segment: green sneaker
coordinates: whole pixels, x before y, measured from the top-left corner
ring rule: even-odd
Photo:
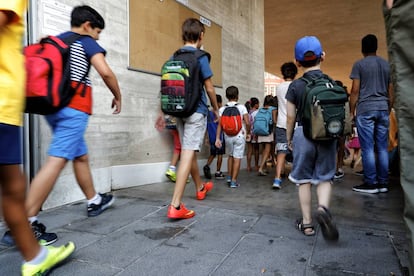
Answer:
[[[165,174],[168,179],[173,182],[176,182],[176,172],[169,168],[166,172]]]
[[[28,276],[37,275],[35,276],[45,275],[55,266],[60,263],[72,254],[75,249],[75,245],[73,242],[69,242],[66,244],[58,247],[50,246],[46,246],[48,253],[46,259],[42,263],[35,265],[24,263],[22,266],[22,276]]]

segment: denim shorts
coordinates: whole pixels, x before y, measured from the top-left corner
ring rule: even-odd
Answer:
[[[276,143],[275,152],[277,154],[281,153],[288,154],[290,153],[288,146],[286,134],[286,129],[277,127],[275,133],[275,139]]]
[[[22,145],[21,134],[22,128],[18,126],[11,125],[5,124],[0,123],[0,165],[13,165],[22,163]]]
[[[52,140],[48,151],[48,155],[51,156],[63,158],[69,160],[73,160],[76,158],[87,154],[87,146],[84,137],[88,122],[89,116],[88,114],[68,107],[66,107],[55,113],[45,117],[52,130],[53,134]]]
[[[336,155],[337,151],[336,146],[336,140],[320,142],[315,142],[306,138],[303,133],[303,128],[300,126],[295,129],[292,142],[293,150],[293,163],[291,172],[289,176],[289,180],[298,185],[307,183],[318,184],[321,182],[330,181],[332,180],[336,171]]]
[[[189,150],[200,151],[204,138],[206,130],[207,124],[207,119],[206,115],[196,112],[190,116],[185,118],[177,118],[177,129],[180,135],[181,145],[183,150]]]

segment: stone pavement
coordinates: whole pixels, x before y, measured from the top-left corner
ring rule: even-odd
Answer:
[[[402,217],[403,209],[403,194],[397,178],[392,180],[389,193],[369,195],[352,192],[352,186],[361,182],[361,177],[353,174],[348,167],[344,179],[335,182],[331,209],[340,233],[339,241],[335,243],[325,242],[318,227],[316,236],[306,237],[294,227],[294,220],[300,216],[296,186],[285,179],[281,190],[271,190],[273,175],[261,176],[242,170],[239,178],[241,185],[238,189],[229,189],[224,180],[215,181],[215,187],[203,201],[196,201],[193,184],[188,184],[183,202],[196,211],[196,217],[187,220],[171,221],[166,216],[167,209],[173,190],[173,183],[166,182],[113,191],[116,197],[115,205],[96,218],[87,218],[85,201],[80,202],[45,211],[40,214],[40,220],[59,236],[58,245],[70,240],[75,242],[77,249],[67,263],[51,271],[52,275],[236,275],[404,275],[404,267],[408,266],[407,239]],[[16,249],[0,245],[0,275],[19,275],[22,259]],[[5,226],[0,226],[1,236]],[[316,208],[315,196],[313,202]]]

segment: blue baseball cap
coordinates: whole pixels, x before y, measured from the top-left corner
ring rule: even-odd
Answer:
[[[305,36],[300,39],[296,42],[295,49],[295,59],[299,61],[307,61],[314,60],[321,57],[322,55],[322,47],[320,41],[314,36]],[[305,58],[305,54],[308,52],[313,52],[314,55],[306,56]]]

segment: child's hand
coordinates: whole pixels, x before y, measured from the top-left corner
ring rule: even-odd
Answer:
[[[121,100],[117,100],[116,98],[113,98],[111,106],[111,108],[114,108],[115,106],[115,111],[114,109],[113,114],[119,114],[121,111]]]
[[[218,149],[222,147],[222,143],[220,139],[216,139],[215,145]]]
[[[155,127],[158,131],[163,131],[161,130],[165,129],[166,125],[164,117],[164,115],[161,111],[156,120]]]

